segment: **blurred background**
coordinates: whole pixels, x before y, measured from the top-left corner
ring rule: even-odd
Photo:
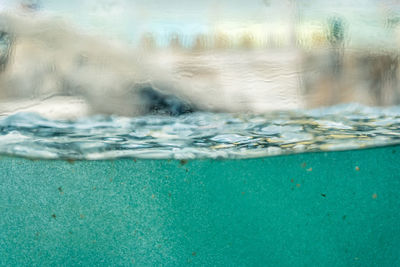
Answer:
[[[26,17],[62,20],[78,33],[96,35],[101,42],[112,41],[122,42],[130,48],[137,58],[146,58],[146,64],[163,67],[167,76],[183,85],[173,92],[202,108],[218,111],[262,113],[273,110],[300,109],[354,102],[375,107],[400,104],[399,71],[400,17],[400,1],[396,0],[246,0],[163,1],[159,0],[80,0],[60,1],[52,0],[22,1],[0,0],[0,11],[9,14],[21,14]],[[19,38],[12,39],[6,24],[3,20],[0,55],[2,90],[0,96],[3,102],[9,103],[9,99],[37,98],[43,101],[47,99],[49,89],[16,90],[17,82],[10,86],[9,78],[14,72],[8,69],[19,62],[11,58],[18,54],[7,52]],[[74,90],[54,86],[57,95],[71,95]],[[117,109],[116,104],[98,112],[130,114]],[[83,94],[101,100],[90,103],[98,103],[104,100],[97,94]],[[116,94],[119,102],[121,94]]]

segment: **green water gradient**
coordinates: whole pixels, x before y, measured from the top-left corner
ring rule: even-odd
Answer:
[[[338,152],[312,153],[240,160],[195,160],[191,161],[126,159],[103,161],[32,160],[7,156],[0,157],[0,266],[150,266],[154,265],[171,266],[193,265],[198,266],[400,266],[400,145],[369,149]]]

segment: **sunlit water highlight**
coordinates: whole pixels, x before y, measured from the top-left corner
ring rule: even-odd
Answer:
[[[87,159],[91,160],[123,158],[127,157],[136,158],[191,159],[196,158],[246,158],[314,151],[348,150],[376,146],[395,144],[400,142],[400,106],[385,108],[373,108],[352,104],[347,104],[326,108],[297,112],[282,112],[263,115],[237,114],[196,113],[175,117],[152,115],[132,118],[113,116],[98,116],[83,118],[73,121],[49,120],[32,113],[19,113],[0,118],[0,153],[35,158],[58,159]]]

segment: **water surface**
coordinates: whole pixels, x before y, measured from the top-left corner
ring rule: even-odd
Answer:
[[[3,116],[0,120],[0,153],[28,157],[52,159],[112,159],[124,157],[139,158],[187,159],[198,158],[246,158],[314,151],[346,150],[400,143],[400,107],[374,108],[353,104],[348,104],[325,108],[295,112],[276,112],[263,115],[211,113],[198,112],[175,117],[158,115],[150,115],[132,118],[115,116],[96,116],[72,120],[49,120],[32,113],[19,113],[8,116]]]

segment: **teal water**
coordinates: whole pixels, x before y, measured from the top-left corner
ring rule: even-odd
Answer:
[[[0,157],[0,266],[180,266],[185,265],[204,266],[400,266],[400,200],[399,196],[400,182],[399,171],[400,145],[367,149],[298,154],[247,159],[214,159],[178,160],[122,159],[91,161],[37,160],[8,156]]]

